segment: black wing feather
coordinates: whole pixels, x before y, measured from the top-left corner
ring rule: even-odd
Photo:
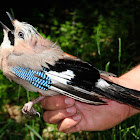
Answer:
[[[88,63],[80,60],[78,58],[77,60],[73,59],[59,59],[54,66],[51,65],[47,63],[51,71],[61,72],[65,71],[70,70],[74,72],[75,76],[68,84],[67,87],[60,85],[58,84],[53,86],[66,91],[72,95],[76,96],[78,98],[74,98],[78,100],[80,99],[78,97],[91,101],[93,101],[93,105],[95,102],[99,103],[99,102],[103,103],[103,101],[97,97],[98,95],[101,96],[115,100],[122,103],[126,103],[131,105],[137,108],[140,108],[140,91],[138,91],[126,88],[108,81],[105,81],[111,86],[102,88],[96,87],[96,84],[100,78],[100,72],[94,67]],[[87,94],[81,91],[76,91],[75,89],[71,89],[70,86],[77,87],[78,87],[92,93],[94,92],[97,93],[96,95],[92,94]]]
[[[74,85],[72,86],[77,86],[84,89],[89,91],[93,91],[93,88],[91,87],[95,86],[95,84],[98,80],[100,77],[99,71],[94,67],[88,63],[80,60],[66,59],[60,59],[60,60],[56,62],[55,66],[53,66],[49,65],[50,69],[54,71],[61,72],[68,70],[69,70],[73,71],[75,75],[76,75],[74,79],[73,78],[69,84]]]

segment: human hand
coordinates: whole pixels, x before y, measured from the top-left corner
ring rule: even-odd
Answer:
[[[104,105],[96,106],[83,103],[67,97],[60,95],[56,95],[58,96],[48,97],[41,101],[41,104],[44,109],[46,109],[43,116],[44,121],[45,121],[52,124],[58,124],[57,128],[58,128],[59,131],[67,133],[71,133],[76,132],[81,130],[92,131],[100,131],[108,129],[113,127],[121,122],[127,118],[139,112],[139,110],[133,108],[128,105],[123,104],[107,99],[103,99],[109,104]]]
[[[107,104],[98,106],[86,104],[67,97],[60,95],[56,95],[58,96],[48,97],[41,101],[41,104],[44,109],[46,109],[43,116],[44,121],[54,124],[58,124],[57,128],[58,128],[59,131],[69,133],[76,132],[81,130],[92,131],[100,131],[108,129],[113,127],[121,122],[126,119],[134,115],[135,114],[140,113],[140,110],[134,108],[128,105],[119,103],[115,101],[107,99],[102,99],[107,102]],[[136,84],[133,85],[134,82],[129,82],[132,81],[136,81],[134,80],[126,80],[125,75],[120,78],[109,77],[111,78],[107,80],[109,80],[115,83],[126,86],[129,88],[133,88],[133,87],[138,90],[140,90],[139,88],[140,86]]]

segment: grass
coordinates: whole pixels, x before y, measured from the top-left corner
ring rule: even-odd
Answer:
[[[27,124],[25,124],[25,128],[26,126],[30,131],[30,135],[32,140],[36,139],[34,137],[34,135],[41,140],[43,140],[43,139],[37,131],[29,125]]]
[[[108,72],[109,72],[109,68],[110,62],[108,62],[105,66],[105,71]]]
[[[120,75],[120,71],[121,61],[121,38],[118,38],[119,42],[118,57],[118,75]]]
[[[18,124],[14,121],[9,122],[6,124],[4,125],[6,126],[0,129],[1,136],[0,134],[0,139],[5,140],[9,139],[10,140],[15,140],[13,139],[20,140],[24,139],[29,140],[35,140],[37,139],[42,140],[46,139],[44,140],[89,140],[93,139],[100,140],[139,140],[140,138],[140,132],[139,125],[140,127],[139,120],[139,115],[134,117],[133,118],[133,122],[132,120],[131,118],[125,121],[112,129],[101,132],[79,132],[72,134],[65,134],[57,131],[56,126],[57,125],[46,124],[46,126],[40,131],[42,131],[41,135],[38,131],[36,124],[32,125],[26,124],[30,122],[28,122],[24,125],[16,125]],[[137,119],[137,124],[135,123],[134,122],[136,122]],[[36,121],[35,119],[35,123],[37,123]]]
[[[101,56],[101,52],[100,41],[99,28],[97,28],[97,33],[96,38],[97,46],[98,54],[100,58],[100,69],[102,69],[102,63]]]

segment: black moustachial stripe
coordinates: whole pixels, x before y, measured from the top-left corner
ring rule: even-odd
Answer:
[[[15,39],[14,35],[10,30],[8,33],[8,37],[10,41],[10,44],[14,46]]]

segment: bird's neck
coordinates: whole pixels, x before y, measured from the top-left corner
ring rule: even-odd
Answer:
[[[9,69],[8,66],[8,62],[7,64],[8,57],[13,51],[13,49],[11,48],[9,49],[1,49],[0,52],[0,69],[4,72],[8,71],[6,70]]]

